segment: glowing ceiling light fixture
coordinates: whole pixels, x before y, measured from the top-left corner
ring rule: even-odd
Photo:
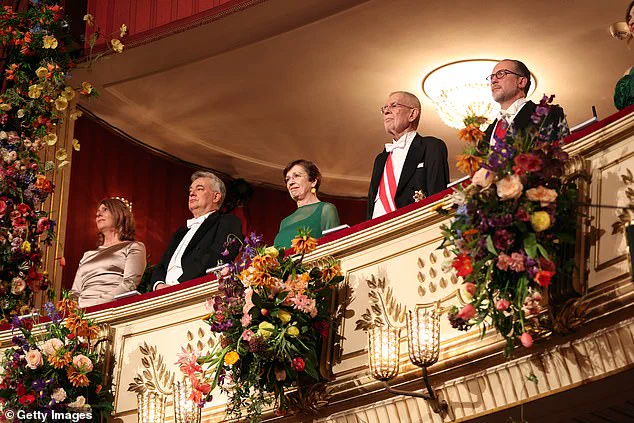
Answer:
[[[447,64],[437,68],[424,77],[422,84],[424,94],[433,101],[440,117],[444,123],[453,128],[460,129],[464,127],[463,120],[470,115],[484,116],[491,122],[501,108],[493,99],[491,95],[490,84],[485,78],[491,74],[492,70],[499,60],[483,59],[472,59]],[[528,97],[534,92],[536,87],[536,79],[531,74],[531,85]]]

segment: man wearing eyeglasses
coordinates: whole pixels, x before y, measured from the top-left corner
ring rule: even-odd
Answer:
[[[499,62],[494,68],[492,73],[487,79],[490,83],[493,98],[501,107],[498,118],[486,128],[484,141],[478,146],[482,149],[487,149],[489,145],[494,145],[498,141],[503,140],[510,126],[517,130],[525,130],[534,125],[531,118],[537,106],[534,102],[530,101],[526,98],[531,85],[530,72],[525,64],[518,60],[506,59]],[[563,109],[557,105],[553,105],[544,123],[544,127],[552,124],[554,129],[551,133],[552,141],[567,135],[569,132]]]
[[[437,138],[419,135],[416,131],[420,122],[421,106],[417,97],[409,92],[399,91],[392,93],[381,110],[385,130],[392,137],[392,142],[385,144],[385,148],[375,159],[369,191],[367,215],[368,219],[377,218],[416,201],[444,190],[449,182],[449,169],[447,159],[447,148],[444,142]]]

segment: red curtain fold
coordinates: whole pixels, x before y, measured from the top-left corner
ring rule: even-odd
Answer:
[[[75,124],[75,137],[81,142],[81,151],[73,153],[68,208],[68,218],[65,245],[66,266],[63,272],[63,288],[71,288],[78,264],[84,252],[96,248],[97,234],[94,218],[97,205],[103,198],[121,196],[132,202],[137,232],[137,239],[145,244],[149,255],[149,263],[154,264],[158,262],[175,230],[191,217],[187,204],[188,188],[191,175],[196,169],[181,162],[157,155],[145,147],[132,143],[86,117],[82,117]],[[253,196],[246,206],[233,211],[243,222],[243,229],[264,235],[264,240],[270,244],[278,231],[281,220],[296,209],[296,204],[285,191],[264,187],[255,187]],[[365,200],[345,199],[322,196],[322,200],[331,202],[337,206],[342,223],[353,225],[364,220],[366,207]]]

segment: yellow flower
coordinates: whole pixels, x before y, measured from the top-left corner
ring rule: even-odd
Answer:
[[[43,47],[46,49],[54,49],[58,46],[58,42],[56,38],[53,36],[48,36],[48,35],[43,37]]]
[[[232,365],[236,363],[239,359],[240,358],[239,354],[235,351],[230,351],[225,355],[224,360],[225,365]]]
[[[62,111],[66,109],[68,106],[68,101],[65,97],[61,96],[55,100],[55,107],[58,111]]]
[[[72,120],[76,120],[83,115],[83,112],[79,110],[74,110],[74,111],[70,113],[70,117]]]
[[[58,169],[60,169],[64,167],[70,163],[69,161],[65,160],[61,162],[58,165]]]
[[[82,82],[82,88],[81,92],[82,94],[87,96],[90,95],[93,89],[91,84],[88,82]]]
[[[77,139],[73,139],[72,144],[74,150],[76,151],[80,151],[80,144],[78,140]]]
[[[272,247],[267,247],[264,252],[264,254],[269,256],[273,258],[277,258],[279,254],[279,252],[275,247],[271,246]]]
[[[292,326],[287,329],[288,336],[289,335],[295,337],[297,337],[299,334],[300,333],[299,330],[296,326]]]
[[[258,325],[258,329],[257,334],[265,339],[270,337],[275,329],[275,326],[269,322],[263,321]]]
[[[92,27],[94,24],[94,19],[93,15],[89,14],[86,14],[83,18],[83,19],[87,24],[87,25]]]
[[[22,251],[27,254],[29,254],[31,251],[31,245],[28,241],[24,241],[24,242],[21,247]]]
[[[11,104],[5,103],[1,103],[0,106],[0,110],[4,111],[8,111],[11,110],[12,107]]]
[[[57,135],[53,133],[48,133],[44,138],[49,146],[52,146],[56,144],[58,139]]]
[[[35,99],[40,97],[42,89],[41,88],[38,84],[34,84],[34,85],[29,86],[28,94],[30,98],[31,98]]]
[[[279,310],[277,313],[277,317],[285,324],[289,322],[290,321],[292,317],[290,313],[288,311],[284,310]]]
[[[38,77],[38,78],[42,79],[45,78],[48,72],[48,69],[44,67],[39,67],[35,72]]]
[[[124,46],[121,42],[121,41],[117,39],[112,39],[111,42],[112,49],[117,53],[122,53],[123,51]]]
[[[61,95],[65,98],[70,101],[71,100],[75,97],[75,90],[70,86],[66,86],[63,91]]]
[[[122,38],[126,35],[127,31],[127,26],[124,24],[122,24],[120,28],[120,38]]]
[[[550,216],[547,212],[543,211],[539,211],[531,214],[531,224],[533,228],[536,232],[541,232],[548,229],[551,225],[551,221]]]
[[[63,161],[67,159],[67,152],[65,148],[61,148],[56,151],[55,156],[58,161]]]

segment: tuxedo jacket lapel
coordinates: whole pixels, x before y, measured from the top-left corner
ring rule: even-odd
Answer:
[[[398,183],[395,197],[401,193],[416,170],[419,163],[421,163],[424,156],[424,145],[422,141],[422,138],[418,133],[414,138],[411,144],[406,157]]]
[[[535,110],[536,106],[532,101],[528,101],[520,110],[515,117],[513,121],[513,125],[515,129],[526,129],[530,125],[531,121],[531,116]]]
[[[220,215],[219,211],[215,211],[215,212],[205,219],[190,241],[183,254],[183,256],[187,255],[208,233],[212,227],[216,225]]]
[[[379,187],[380,183],[384,170],[386,161],[387,161],[388,153],[384,150],[377,158],[373,173],[371,183],[371,192],[369,196],[368,200],[373,202],[378,192]]]

